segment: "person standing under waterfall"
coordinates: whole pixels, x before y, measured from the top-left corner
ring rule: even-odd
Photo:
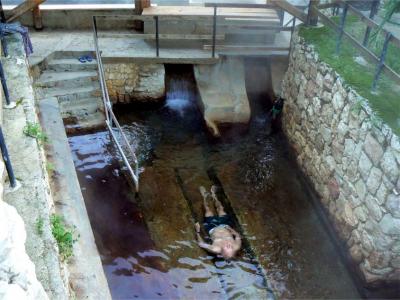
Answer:
[[[211,196],[202,185],[199,189],[202,196],[203,196],[203,200],[205,212],[205,216],[203,224],[204,228],[209,235],[212,241],[212,244],[205,243],[200,234],[200,225],[198,221],[195,226],[197,241],[199,246],[211,253],[222,255],[223,258],[228,260],[235,257],[235,256],[240,249],[242,243],[240,234],[231,227],[233,222],[230,217],[225,211],[223,206],[216,196],[217,186],[211,186]],[[213,201],[217,215],[214,215],[213,211],[207,202],[210,195]]]

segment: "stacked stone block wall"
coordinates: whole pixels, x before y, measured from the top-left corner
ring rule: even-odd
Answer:
[[[104,68],[106,81],[110,99],[114,102],[128,103],[137,101],[140,102],[150,102],[164,100],[165,92],[165,70],[163,64],[151,64],[129,63],[114,63],[112,64],[105,64]]]
[[[328,65],[319,59],[318,54],[311,45],[307,45],[297,32],[293,36],[289,67],[283,82],[282,95],[286,100],[283,115],[284,130],[295,150],[298,163],[312,183],[319,196],[339,235],[346,245],[348,252],[366,281],[371,284],[382,282],[400,282],[400,138],[373,113],[366,100],[344,82],[342,78]]]

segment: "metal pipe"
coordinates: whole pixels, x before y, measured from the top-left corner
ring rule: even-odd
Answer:
[[[9,92],[7,84],[5,77],[5,75],[3,67],[1,61],[0,63],[0,78],[1,82],[5,97],[7,106],[8,104],[9,106],[11,102],[10,99]]]
[[[137,193],[139,190],[139,181],[138,177],[132,169],[130,165],[129,161],[124,153],[124,152],[121,146],[118,141],[118,140],[113,131],[113,129],[109,122],[106,122],[106,124],[111,135],[122,157],[124,162],[127,167],[130,174],[134,181],[135,187]]]
[[[156,42],[156,56],[159,57],[159,20],[158,16],[154,16],[155,22],[155,26]]]
[[[5,142],[4,136],[2,130],[1,126],[0,129],[0,146],[2,155],[6,168],[10,182],[10,184],[11,188],[15,188],[17,185],[17,183],[12,166],[9,156],[7,148]]]
[[[215,4],[214,8],[213,21],[213,28],[212,45],[212,57],[215,58],[216,39],[216,35],[217,17],[217,7]]]
[[[109,120],[109,117],[108,112],[106,108],[107,104],[108,94],[107,90],[105,87],[104,75],[104,71],[102,65],[101,55],[99,51],[98,42],[97,27],[97,23],[96,16],[93,16],[93,21],[94,39],[94,43],[96,55],[96,61],[97,63],[101,89],[103,97],[102,97],[104,109],[105,109],[106,120]]]
[[[376,14],[378,10],[379,4],[379,0],[374,0],[374,2],[372,3],[370,12],[369,17],[371,19],[373,19]],[[367,26],[367,28],[364,37],[363,42],[363,46],[367,46],[371,30],[371,27]]]
[[[6,19],[3,7],[2,1],[0,0],[0,21],[3,23],[7,22],[6,21]]]
[[[378,80],[381,73],[384,65],[388,47],[389,41],[390,41],[392,37],[392,33],[388,32],[387,32],[380,57],[379,63],[378,63],[375,75],[374,76],[374,80],[372,86],[372,91],[375,91],[376,89]]]

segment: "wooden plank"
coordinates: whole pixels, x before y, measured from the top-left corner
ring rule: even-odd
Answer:
[[[216,45],[216,49],[219,50],[223,50],[244,51],[254,50],[258,51],[288,51],[290,48],[286,46],[276,46],[256,45]],[[203,48],[205,50],[210,50],[212,47],[212,45],[204,45]]]
[[[162,40],[210,40],[212,39],[212,35],[192,34],[159,34],[159,39]],[[151,40],[155,39],[155,34],[143,34],[121,33],[99,33],[98,36],[100,38],[133,38],[140,39]],[[220,34],[215,36],[217,40],[224,40],[226,35]]]
[[[285,0],[271,0],[271,3],[274,4],[285,11],[294,16],[298,19],[305,23],[307,20],[307,15],[301,10],[295,6],[294,6]]]
[[[318,9],[321,9],[319,10],[330,8],[335,7],[337,6],[339,2],[335,0],[336,1],[331,1],[333,2],[318,5]]]
[[[216,6],[219,8],[258,8],[275,9],[278,7],[277,6],[273,4],[262,4],[248,3],[244,4],[240,3],[222,3],[212,2],[203,3],[205,7],[212,7]]]
[[[371,62],[375,64],[379,62],[379,58],[371,51],[365,47],[352,36],[346,32],[344,31],[343,33],[344,35],[352,45],[356,48]],[[315,9],[316,12],[324,24],[330,27],[336,31],[339,31],[339,27],[329,18],[317,9]],[[400,75],[396,73],[393,69],[391,69],[388,65],[384,64],[383,67],[383,72],[389,77],[396,82],[400,84]]]
[[[187,6],[161,6],[157,7],[144,8],[143,15],[147,15],[170,16],[213,16],[213,8],[209,7]],[[267,9],[257,9],[251,8],[247,9],[237,8],[222,8],[218,10],[218,16],[234,16],[250,14],[257,15],[260,17],[277,16],[276,11]]]
[[[42,3],[46,1],[47,0],[26,0],[26,1],[22,3],[10,11],[10,16],[7,20],[7,23],[14,21],[15,19],[36,7]]]

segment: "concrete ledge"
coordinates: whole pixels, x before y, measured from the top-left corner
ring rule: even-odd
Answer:
[[[41,100],[39,106],[41,114],[41,122],[45,132],[51,142],[51,146],[47,147],[46,151],[49,159],[54,164],[56,174],[53,178],[51,185],[52,192],[56,205],[56,209],[70,226],[76,226],[76,231],[80,236],[78,240],[74,245],[74,255],[68,266],[70,284],[75,293],[76,299],[111,299],[111,296],[96,245],[78,180],[76,173],[62,119],[60,113],[58,102],[55,98]]]

